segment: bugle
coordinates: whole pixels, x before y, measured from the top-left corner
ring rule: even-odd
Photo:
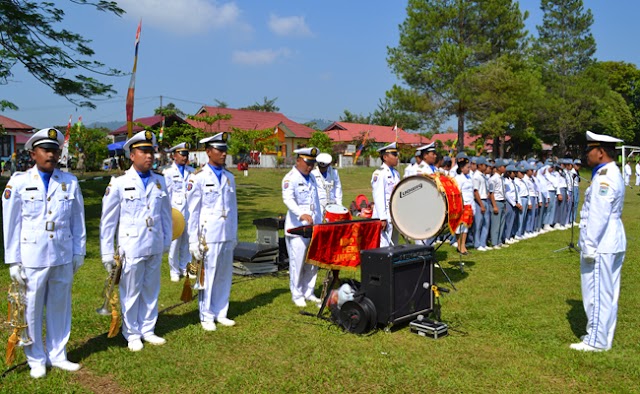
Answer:
[[[6,357],[5,361],[7,365],[12,364],[15,359],[15,346],[23,347],[31,345],[33,342],[28,333],[28,325],[26,317],[26,286],[22,285],[15,281],[12,281],[8,290],[8,325],[13,328],[13,332],[10,336],[7,345]]]
[[[196,290],[200,290],[204,289],[205,265],[204,261],[205,261],[206,254],[208,251],[208,247],[206,242],[206,238],[203,229],[199,238],[199,248],[202,254],[202,259],[195,259],[195,257],[193,262],[189,263],[188,271],[188,275],[194,275],[196,279],[192,289]]]
[[[104,298],[102,306],[96,309],[97,313],[104,316],[108,316],[112,314],[111,310],[108,308],[110,304],[113,304],[113,301],[115,286],[119,284],[122,267],[121,259],[124,257],[124,253],[122,256],[116,251],[114,255],[114,264],[106,279],[102,292]]]

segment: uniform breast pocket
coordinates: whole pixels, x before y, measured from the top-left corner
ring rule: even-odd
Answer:
[[[133,214],[143,209],[144,204],[142,201],[140,192],[137,190],[132,190],[130,191],[125,191],[123,194],[123,207],[126,212]]]
[[[24,211],[29,214],[36,215],[43,211],[44,205],[44,198],[40,190],[35,192],[23,192],[23,201]]]
[[[65,195],[61,195],[57,196],[57,200],[60,212],[63,215],[67,215],[71,212],[72,208],[73,201],[76,200],[74,196],[70,194],[63,194]]]
[[[217,190],[210,188],[205,188],[204,192],[203,193],[203,202],[208,206],[213,206],[219,198],[219,193]]]
[[[310,198],[310,192],[309,188],[305,187],[302,187],[297,190],[297,194],[299,199],[299,203],[305,203],[309,202]]]

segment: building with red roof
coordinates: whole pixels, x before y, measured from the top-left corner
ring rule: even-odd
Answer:
[[[273,130],[280,143],[278,149],[283,157],[289,156],[293,150],[307,145],[310,138],[315,130],[307,126],[291,120],[281,113],[273,112],[266,112],[247,110],[226,108],[207,106],[203,106],[195,115],[200,116],[231,115],[230,119],[221,119],[210,125],[200,121],[189,119],[186,121],[193,126],[212,133],[227,132],[231,133],[235,130]]]
[[[4,160],[8,159],[14,152],[24,148],[24,145],[34,132],[35,128],[34,127],[10,118],[0,115],[0,125],[3,130],[3,134],[0,138],[0,157]]]
[[[157,129],[161,128],[163,116],[161,114],[148,117],[138,118],[133,121],[133,134],[146,129]],[[128,132],[126,123],[109,134],[114,136],[114,142],[126,141]],[[175,123],[186,123],[186,121],[176,114],[165,117],[165,127],[171,126]]]

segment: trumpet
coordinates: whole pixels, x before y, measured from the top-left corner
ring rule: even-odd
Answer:
[[[124,252],[121,256],[117,250],[114,256],[115,263],[108,276],[105,280],[105,283],[102,292],[104,299],[102,306],[96,309],[96,312],[101,315],[106,316],[112,315],[112,310],[114,309],[117,302],[114,297],[118,297],[114,291],[117,284],[119,284],[122,267],[122,260],[124,257]],[[108,307],[111,303],[112,308],[109,311]]]
[[[196,279],[192,289],[197,290],[203,290],[204,288],[205,265],[204,264],[205,258],[208,248],[205,235],[204,236],[204,229],[199,237],[199,248],[202,253],[202,259],[193,259],[196,260],[188,264],[187,270],[189,275],[194,275]]]
[[[8,316],[9,320],[8,324],[12,327],[19,340],[18,346],[30,346],[33,342],[28,333],[28,324],[26,318],[26,286],[22,285],[15,281],[12,281],[9,287],[8,294],[8,299],[9,303],[8,308]]]

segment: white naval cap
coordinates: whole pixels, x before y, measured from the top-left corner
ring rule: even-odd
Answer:
[[[395,142],[392,143],[376,150],[381,153],[381,154],[393,152],[397,152],[397,143]]]
[[[135,134],[124,144],[123,148],[125,152],[129,152],[135,148],[155,148],[157,145],[155,134],[149,130],[144,130]]]
[[[64,142],[64,135],[58,130],[54,128],[46,128],[38,131],[31,136],[25,145],[25,149],[30,151],[39,146],[46,149],[59,149]]]
[[[615,143],[623,142],[623,140],[607,135],[597,134],[590,131],[586,131],[587,149],[591,149],[597,147],[615,147]]]
[[[188,142],[183,142],[181,143],[176,145],[172,147],[167,151],[169,152],[173,152],[187,150],[191,149],[191,144]]]
[[[418,150],[423,154],[427,152],[434,152],[436,151],[435,142],[432,142],[432,143],[419,147]]]
[[[298,156],[306,161],[311,161],[315,162],[319,152],[318,148],[314,147],[309,147],[305,148],[300,148],[293,151],[293,153],[297,154]]]
[[[210,137],[204,138],[199,141],[199,143],[206,144],[206,147],[212,147],[218,149],[226,149],[227,146],[228,134],[227,132],[222,132],[214,135]]]
[[[319,164],[326,165],[327,165],[331,164],[333,160],[331,155],[327,153],[321,153],[317,155],[316,160]]]

